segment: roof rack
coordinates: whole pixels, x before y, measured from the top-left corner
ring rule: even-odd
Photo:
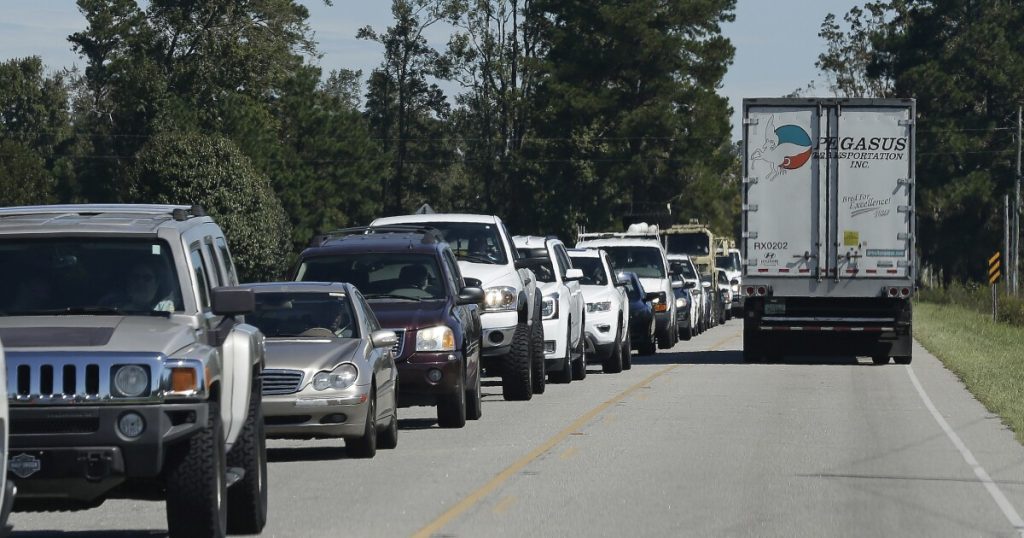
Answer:
[[[324,234],[315,235],[310,242],[310,246],[315,247],[321,246],[330,240],[343,238],[348,236],[359,235],[388,234],[414,234],[423,236],[422,243],[429,243],[441,242],[445,240],[441,232],[435,228],[418,224],[395,224],[391,225],[364,226],[344,228],[330,231]]]
[[[64,205],[24,206],[4,208],[0,208],[0,217],[35,215],[69,215],[90,216],[104,214],[131,214],[162,215],[170,216],[177,221],[183,221],[193,217],[200,217],[208,215],[201,205],[127,204],[70,204]]]
[[[590,233],[579,233],[578,240],[602,239],[619,238],[650,239],[659,240],[659,233],[642,232],[588,232]]]

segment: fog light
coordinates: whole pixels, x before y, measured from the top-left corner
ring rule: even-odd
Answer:
[[[544,344],[544,352],[547,354],[554,353],[555,351],[555,341],[545,341]]]
[[[347,420],[347,415],[339,413],[332,414],[326,415],[320,420],[321,424],[344,424]]]
[[[489,341],[494,344],[500,344],[504,339],[504,334],[500,331],[492,331],[488,337]]]
[[[128,412],[123,414],[118,421],[118,428],[121,434],[129,438],[133,438],[137,437],[143,433],[145,426],[143,418],[139,414],[132,412]]]
[[[427,377],[428,381],[435,384],[441,381],[443,374],[440,369],[433,368],[427,371]]]

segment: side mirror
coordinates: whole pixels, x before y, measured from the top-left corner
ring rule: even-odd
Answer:
[[[371,342],[374,348],[393,348],[398,342],[398,338],[395,332],[390,330],[378,330],[371,333]]]
[[[482,288],[482,281],[478,279],[470,277],[464,277],[463,279],[465,283],[466,287]]]
[[[683,283],[683,289],[692,289],[696,288],[696,283],[692,281],[688,281]]]
[[[628,285],[628,281],[616,278],[613,284],[617,287],[625,287]]]
[[[710,289],[712,286],[710,282],[704,281],[702,283],[702,287],[706,289]]]
[[[647,292],[644,297],[645,302],[654,302],[660,300],[661,295],[660,292]]]
[[[480,304],[484,303],[485,296],[484,291],[479,287],[467,286],[461,290],[458,296],[457,304],[461,305]]]
[[[581,280],[584,276],[583,270],[576,268],[571,268],[566,271],[565,280],[570,281],[574,281]]]
[[[216,315],[228,317],[242,315],[255,311],[255,293],[251,288],[237,287],[218,287],[212,289],[211,296],[211,310]]]
[[[674,289],[680,289],[684,288],[684,284],[683,282],[678,280],[675,280],[671,282],[671,287]]]

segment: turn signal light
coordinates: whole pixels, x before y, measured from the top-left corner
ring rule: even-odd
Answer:
[[[197,389],[197,380],[196,371],[191,368],[172,368],[171,375],[171,389],[175,392],[185,392],[192,391]]]
[[[654,308],[654,312],[665,312],[669,310],[669,305],[665,303],[660,302],[653,304]]]

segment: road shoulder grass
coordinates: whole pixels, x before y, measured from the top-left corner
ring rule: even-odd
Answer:
[[[998,414],[1015,433],[1018,441],[1024,444],[1024,328],[993,322],[989,316],[957,306],[919,302],[914,305],[914,337],[963,381],[970,392],[991,412]]]

